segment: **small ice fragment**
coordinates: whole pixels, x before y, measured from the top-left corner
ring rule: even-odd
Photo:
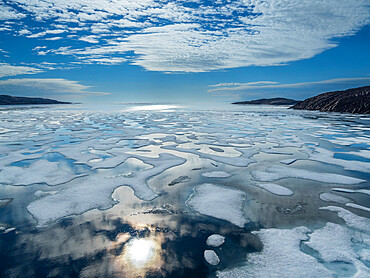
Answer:
[[[39,198],[49,195],[52,195],[58,192],[56,191],[43,191],[39,190],[34,193],[34,197]]]
[[[220,260],[216,253],[212,250],[205,250],[204,253],[204,257],[207,262],[211,265],[215,265],[219,264]]]
[[[229,173],[222,171],[212,171],[210,172],[202,173],[202,176],[212,178],[227,178],[231,176]]]
[[[15,230],[17,228],[13,227],[11,228],[6,229],[3,233],[6,234],[10,232]]]
[[[5,199],[0,199],[0,207],[3,207],[9,204],[13,199],[14,198],[3,198]]]
[[[283,196],[289,196],[293,195],[293,191],[292,191],[289,189],[280,185],[271,183],[268,183],[264,184],[257,184],[257,186],[276,195]]]
[[[334,202],[343,204],[347,203],[351,201],[349,198],[343,197],[335,194],[329,193],[321,193],[319,196],[321,200],[328,202]]]
[[[180,183],[184,183],[189,181],[191,180],[190,177],[186,176],[180,176],[169,183],[168,186],[173,186]]]
[[[218,234],[213,234],[208,237],[206,242],[208,246],[217,247],[221,246],[225,241],[225,237]]]

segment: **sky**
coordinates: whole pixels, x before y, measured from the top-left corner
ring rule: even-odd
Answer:
[[[215,0],[211,1],[201,0],[33,0],[0,0],[0,94],[19,96],[43,97],[78,102],[163,102],[167,103],[196,102],[225,102],[275,97],[286,97],[300,100],[323,92],[370,85],[370,9],[368,0]]]

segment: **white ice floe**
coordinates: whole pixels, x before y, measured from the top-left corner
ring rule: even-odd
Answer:
[[[329,262],[340,261],[350,263],[354,261],[357,256],[352,247],[351,239],[353,236],[351,231],[345,226],[340,225],[332,223],[327,223],[326,226],[321,229],[315,230],[310,236],[310,240],[307,242],[305,244],[319,252],[321,257],[325,261]]]
[[[289,189],[280,185],[271,183],[267,183],[263,184],[264,183],[259,183],[255,185],[267,191],[268,191],[273,194],[281,196],[288,196],[293,195],[293,191],[292,191]]]
[[[244,203],[246,196],[244,192],[239,190],[222,186],[211,184],[203,184],[194,188],[194,193],[190,196],[186,202],[186,204],[199,213],[205,215],[228,221],[242,228],[246,222],[243,212]]]
[[[310,240],[304,243],[319,253],[321,259],[328,263],[339,263],[341,262],[351,264],[356,268],[356,272],[352,277],[369,277],[370,271],[360,259],[360,255],[355,251],[361,248],[366,248],[370,247],[366,243],[362,242],[362,236],[355,231],[345,226],[332,223],[327,223],[325,227],[314,231],[310,236]],[[333,269],[339,271],[338,276],[342,276],[339,269],[335,268]]]
[[[71,169],[67,167],[61,167],[60,162],[52,162],[42,159],[36,161],[27,167],[23,167],[11,166],[5,167],[0,173],[0,183],[15,185],[28,185],[41,183],[45,183],[49,185],[56,185],[68,182],[77,177],[84,176],[82,175],[75,175]]]
[[[299,178],[317,181],[325,183],[348,184],[356,184],[361,183],[366,181],[360,179],[346,176],[337,174],[327,173],[312,172],[307,170],[289,167],[283,166],[279,166],[275,165],[264,171],[253,171],[252,174],[255,179],[259,181],[274,181],[285,178]]]
[[[43,191],[39,190],[35,192],[34,195],[35,198],[39,198],[44,197],[48,195],[52,195],[57,193],[57,191]]]
[[[300,249],[301,241],[308,239],[307,233],[311,231],[305,227],[299,227],[292,229],[264,229],[253,233],[258,235],[263,244],[263,248],[261,252],[248,254],[245,265],[243,266],[217,272],[217,276],[221,278],[249,277],[258,278],[264,278],[269,277],[273,278],[290,277],[310,278],[315,277],[332,277],[332,272],[327,269],[313,257],[303,253]]]
[[[147,184],[147,180],[156,175],[157,175],[170,168],[181,164],[185,162],[185,159],[168,154],[160,154],[158,158],[144,158],[146,162],[155,167],[138,172],[132,177],[120,176],[108,176],[104,173],[84,177],[66,184],[64,188],[55,194],[46,196],[31,203],[27,206],[27,210],[31,213],[38,222],[38,226],[45,226],[63,217],[80,214],[89,210],[96,209],[109,209],[114,203],[111,195],[116,188],[126,185],[131,187],[138,198],[148,201],[157,197],[157,195]]]
[[[216,253],[212,250],[205,250],[204,253],[204,257],[207,262],[211,265],[218,265],[220,261],[220,260]]]
[[[353,203],[346,203],[345,205],[348,207],[350,207],[362,210],[369,212],[370,212],[370,208],[368,207],[363,206]]]
[[[325,207],[322,207],[319,209],[332,211],[337,212],[339,217],[342,218],[349,227],[365,232],[369,232],[370,230],[370,219],[363,217],[357,215],[343,208],[334,206],[329,206]]]
[[[225,237],[218,234],[212,234],[207,238],[206,242],[208,246],[217,247],[221,246],[225,241]]]
[[[202,176],[212,178],[227,178],[231,176],[232,175],[228,173],[223,171],[210,171],[212,172],[208,172],[202,173]]]
[[[370,190],[364,189],[355,189],[339,188],[332,188],[333,191],[348,193],[360,193],[370,195]]]
[[[309,160],[312,160],[321,162],[340,166],[344,168],[345,169],[363,172],[370,172],[370,163],[360,161],[356,161],[352,160],[351,161],[335,158],[333,157],[335,153],[329,150],[323,148],[317,147],[316,147],[313,152],[309,153],[308,152],[309,158]]]
[[[321,193],[319,196],[321,200],[328,202],[334,202],[344,204],[349,202],[352,201],[348,198],[331,193]]]

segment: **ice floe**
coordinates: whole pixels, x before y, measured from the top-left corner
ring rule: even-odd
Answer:
[[[280,166],[275,165],[268,168],[266,172],[262,171],[253,171],[252,174],[255,179],[259,181],[274,181],[285,178],[299,178],[317,181],[325,183],[348,184],[358,184],[367,181],[360,179],[346,176],[337,174],[313,172],[308,170],[295,168],[292,167]]]
[[[108,176],[104,174],[87,176],[71,182],[71,184],[66,184],[64,188],[55,194],[46,196],[31,203],[27,206],[27,210],[33,215],[38,222],[38,226],[45,226],[61,218],[72,215],[77,215],[92,209],[105,209],[109,208],[115,203],[111,196],[114,190],[120,186],[129,186],[133,189],[136,196],[141,199],[149,201],[157,197],[156,193],[148,187],[147,182],[148,179],[170,168],[184,163],[185,159],[168,154],[160,154],[159,158],[143,158],[147,162],[156,166],[136,173],[134,177],[119,176]]]
[[[336,263],[334,264],[342,263],[351,264],[356,268],[356,272],[350,276],[354,277],[368,277],[370,274],[370,270],[360,259],[360,255],[355,250],[367,250],[370,246],[363,242],[360,235],[354,231],[344,226],[332,223],[328,223],[321,229],[315,230],[310,236],[309,241],[304,243],[305,244],[319,253],[321,259],[328,263]],[[340,268],[331,268],[337,271],[337,277],[348,276],[343,274]]]
[[[263,250],[258,253],[251,253],[247,255],[246,262],[244,266],[232,268],[217,272],[217,276],[221,278],[247,277],[262,278],[271,277],[275,278],[288,277],[299,277],[303,278],[320,277],[332,277],[333,273],[321,264],[313,257],[301,251],[300,245],[303,240],[308,240],[309,229],[305,227],[298,227],[293,229],[263,229],[254,233],[260,238],[263,244]]]
[[[208,246],[217,247],[221,246],[225,241],[225,237],[218,234],[212,234],[207,238],[206,242]]]
[[[273,194],[281,196],[288,196],[293,195],[293,191],[287,188],[277,184],[269,183],[258,183],[255,185],[267,191],[268,191]]]
[[[332,211],[337,212],[339,217],[343,219],[349,227],[365,232],[369,232],[370,230],[370,219],[363,217],[357,215],[343,208],[334,206],[329,206],[325,207],[322,207],[319,209]]]
[[[339,188],[332,188],[333,191],[341,192],[346,193],[360,193],[370,195],[370,190],[366,189],[355,189]]]
[[[331,193],[321,193],[319,196],[321,200],[328,202],[334,202],[344,204],[349,202],[352,201],[348,198]]]
[[[204,257],[207,262],[211,265],[215,265],[214,266],[219,264],[220,260],[216,253],[214,252],[216,251],[210,250],[205,250],[204,253]]]
[[[212,178],[227,178],[231,176],[232,175],[228,173],[223,171],[210,171],[212,172],[208,172],[202,173],[202,176]]]
[[[243,213],[243,208],[246,197],[246,194],[242,191],[235,189],[217,185],[211,184],[203,184],[194,188],[194,193],[190,196],[186,202],[186,204],[194,210],[201,214],[214,217],[220,219],[228,221],[242,228],[247,221]]]
[[[43,159],[36,161],[27,167],[21,167],[13,166],[5,167],[0,173],[0,183],[15,185],[28,185],[32,184],[45,183],[49,185],[56,185],[60,184],[65,183],[83,175],[75,175],[72,170],[66,167],[61,167],[60,163],[56,162],[51,162]]]
[[[348,207],[350,207],[358,209],[365,211],[370,212],[370,208],[368,207],[367,207],[353,203],[346,203],[345,205]]]

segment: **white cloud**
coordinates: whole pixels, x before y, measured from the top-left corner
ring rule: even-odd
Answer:
[[[366,85],[370,83],[370,75],[369,77],[347,78],[342,78],[330,79],[321,81],[303,82],[287,84],[282,84],[277,82],[265,81],[253,82],[245,83],[221,83],[214,85],[210,85],[210,87],[218,87],[213,89],[207,91],[213,93],[218,92],[231,92],[236,91],[236,92],[252,90],[276,89],[307,88],[319,85],[328,85],[333,84],[337,85],[346,84],[361,84]],[[223,84],[229,84],[227,85],[221,85]],[[231,86],[230,84],[235,84]]]
[[[18,20],[12,13],[22,14],[27,11],[35,26],[24,26],[29,30],[40,30],[36,33],[28,34],[29,39],[44,39],[47,34],[67,31],[78,35],[67,38],[96,44],[92,46],[74,48],[75,44],[61,41],[59,47],[64,47],[64,51],[55,50],[50,52],[62,55],[72,55],[82,59],[92,58],[97,55],[105,55],[130,58],[132,63],[153,71],[178,72],[201,72],[235,67],[281,65],[293,61],[310,58],[337,45],[335,38],[352,35],[369,22],[369,8],[367,0],[340,1],[336,0],[254,0],[216,1],[211,5],[206,1],[193,1],[194,8],[187,1],[123,0],[75,0],[71,1],[61,0],[9,0],[13,7],[19,7],[21,13],[8,6],[0,5],[0,13],[9,14],[9,19]],[[46,25],[38,23],[46,20],[53,20],[56,30],[42,29]],[[109,40],[99,40],[104,36],[109,36]],[[133,51],[136,55],[132,58]]]
[[[21,79],[16,79],[0,80],[0,91],[8,92],[10,91],[14,92],[21,91],[27,88],[27,90],[36,90],[40,95],[42,92],[46,92],[49,94],[67,94],[90,95],[108,95],[109,93],[102,92],[98,92],[90,91],[91,86],[86,86],[81,84],[77,81],[73,81],[65,79],[54,78],[44,79],[35,79],[23,78]]]
[[[24,66],[15,66],[5,63],[0,63],[0,78],[10,76],[14,76],[24,74],[34,74],[39,73],[44,71],[42,70],[34,67]]]

